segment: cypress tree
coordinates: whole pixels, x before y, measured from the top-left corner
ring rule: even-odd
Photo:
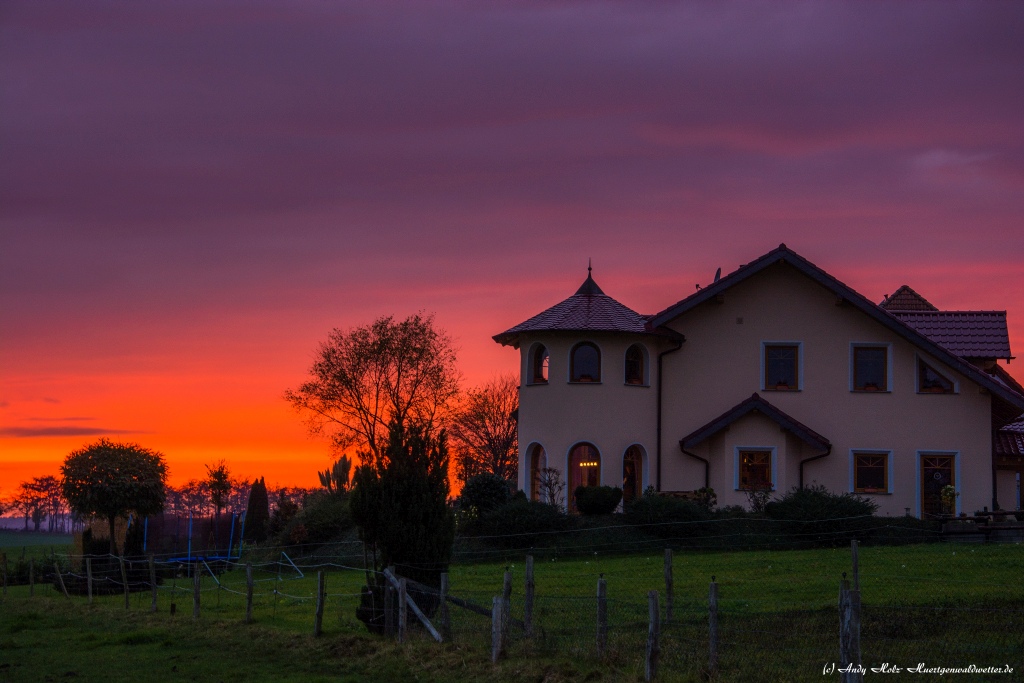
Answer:
[[[361,454],[362,465],[356,470],[350,502],[353,520],[359,528],[360,536],[372,556],[372,563],[378,572],[393,564],[398,574],[431,587],[440,588],[440,575],[447,571],[451,556],[455,529],[454,516],[447,503],[450,490],[448,480],[449,455],[444,431],[434,435],[422,426],[403,427],[399,422],[389,426],[389,440],[386,448],[377,459],[368,454]],[[366,594],[357,615],[374,630],[379,614],[372,614],[371,602],[381,603],[385,581],[379,573],[369,577],[368,592],[375,595],[372,599]],[[417,599],[424,611],[431,612],[436,603],[427,593]]]
[[[244,540],[251,542],[261,542],[267,539],[270,515],[269,510],[269,500],[265,482],[263,476],[259,480],[255,480],[251,488],[247,504],[245,524]]]

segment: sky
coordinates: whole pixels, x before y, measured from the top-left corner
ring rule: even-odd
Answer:
[[[30,476],[54,474],[66,454],[103,436],[138,443],[166,454],[173,484],[204,475],[204,466],[224,459],[236,475],[311,487],[332,460],[327,442],[311,436],[281,395],[301,382],[328,331],[426,310],[456,341],[466,387],[517,368],[517,353],[490,338],[575,292],[590,260],[603,291],[643,314],[657,311],[782,242],[874,301],[907,283],[940,308],[1008,310],[1012,349],[1021,353],[1024,333],[1024,4],[1004,2],[691,2],[336,2],[314,1],[46,2],[9,0],[0,5],[0,498]],[[1024,381],[1023,359],[1007,368]]]

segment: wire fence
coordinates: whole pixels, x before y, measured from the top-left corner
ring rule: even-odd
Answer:
[[[464,644],[495,660],[552,655],[591,660],[633,676],[655,679],[665,672],[735,681],[793,680],[835,674],[846,664],[861,665],[868,674],[925,667],[978,668],[973,680],[1013,680],[1006,667],[1019,674],[1024,644],[1024,544],[1014,543],[968,545],[948,543],[865,547],[853,545],[819,549],[723,551],[710,547],[663,548],[625,555],[604,548],[567,559],[555,549],[515,556],[502,552],[502,561],[455,562],[436,587],[405,580],[403,567],[380,573],[364,568],[361,551],[355,545],[330,555],[299,555],[303,548],[263,548],[252,559],[90,556],[56,554],[30,558],[27,582],[3,560],[3,599],[36,599],[47,594],[113,609],[147,610],[174,617],[249,622],[316,635],[366,631],[357,609],[378,610],[385,636],[403,639],[437,639]],[[856,649],[841,651],[842,639],[856,639]],[[383,593],[368,591],[367,584],[383,587]]]

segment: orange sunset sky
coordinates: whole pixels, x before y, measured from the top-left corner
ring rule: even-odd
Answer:
[[[204,475],[204,465],[224,459],[235,475],[309,487],[331,462],[326,441],[311,438],[281,394],[301,381],[327,331],[427,310],[456,339],[465,387],[517,368],[517,354],[490,337],[570,295],[585,277],[588,257],[603,291],[643,314],[657,311],[782,242],[874,301],[907,283],[941,309],[1007,309],[1013,351],[1024,345],[1024,9],[1021,3],[778,3],[708,4],[534,2],[516,6],[462,3],[316,2],[41,3],[13,0],[0,16],[0,499],[28,477],[54,473],[66,454],[103,436],[137,442],[166,454],[174,484]],[[1024,359],[1007,368],[1024,382]]]

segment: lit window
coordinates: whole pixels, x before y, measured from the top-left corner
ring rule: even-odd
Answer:
[[[794,391],[799,389],[799,345],[764,344],[764,390]]]
[[[572,350],[570,376],[572,382],[586,383],[591,382],[600,382],[600,352],[595,344],[588,342],[583,342],[576,345]]]
[[[922,360],[918,358],[918,393],[929,393],[950,394],[954,393],[954,383]]]
[[[882,346],[854,346],[853,351],[853,391],[888,391],[888,347]]]
[[[771,490],[775,487],[772,480],[771,451],[763,450],[744,450],[739,453],[739,490]]]
[[[529,382],[533,384],[548,384],[550,355],[545,346],[538,344],[532,350],[530,362],[530,371]]]
[[[638,344],[634,344],[627,350],[625,358],[625,383],[632,385],[645,385],[645,376],[644,349]]]
[[[888,492],[888,454],[854,453],[854,491],[862,493],[883,493]]]
[[[582,443],[574,446],[570,454],[570,480],[569,497],[572,502],[572,509],[575,510],[575,491],[578,486],[591,487],[600,485],[601,465],[599,452],[596,447],[588,443]]]
[[[641,496],[642,480],[642,453],[640,447],[635,445],[629,447],[625,453],[623,459],[623,483],[622,487],[623,495],[623,504],[627,503]]]

